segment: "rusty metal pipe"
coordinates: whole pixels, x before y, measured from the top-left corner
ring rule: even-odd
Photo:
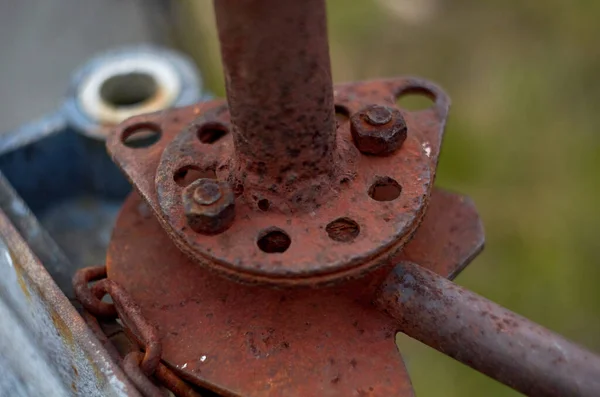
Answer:
[[[376,301],[380,308],[398,321],[400,331],[509,386],[530,396],[600,396],[600,358],[560,336],[524,318],[417,265],[411,264],[400,264],[384,283]]]
[[[279,190],[282,196],[293,190],[288,199],[302,202],[311,197],[302,197],[307,189],[301,182],[332,174],[335,163],[336,127],[324,0],[283,1],[279,0],[215,0],[214,4],[220,41],[229,109],[231,117],[236,155],[234,173],[246,188],[254,190]]]

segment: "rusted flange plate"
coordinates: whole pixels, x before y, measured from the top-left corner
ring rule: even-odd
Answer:
[[[414,396],[410,381],[394,342],[396,325],[392,319],[374,309],[370,303],[372,294],[389,271],[389,267],[382,268],[366,277],[340,286],[317,289],[288,289],[281,291],[237,284],[210,273],[186,257],[172,243],[147,206],[137,194],[132,194],[126,202],[118,218],[107,256],[108,278],[121,284],[141,307],[145,317],[157,326],[163,348],[163,360],[181,377],[220,393],[243,396],[347,396],[358,395],[381,396]],[[483,244],[481,224],[470,201],[449,193],[434,191],[431,200],[431,208],[445,208],[433,219],[426,218],[407,249],[417,242],[437,253],[447,252],[440,265],[431,269],[445,276],[453,275],[479,252]],[[412,255],[432,264],[427,255],[429,249]],[[431,232],[432,227],[439,233],[434,236]]]
[[[385,157],[363,155],[353,146],[349,122],[340,123],[337,136],[339,166],[330,188],[314,192],[318,205],[301,210],[296,204],[288,212],[269,192],[269,185],[263,191],[245,191],[239,178],[231,136],[228,132],[228,112],[223,101],[215,101],[192,107],[137,117],[126,122],[109,141],[108,147],[118,165],[123,169],[158,216],[162,225],[180,249],[197,261],[231,277],[253,283],[270,283],[291,285],[324,283],[359,275],[384,263],[408,241],[420,222],[426,208],[432,185],[448,108],[448,98],[438,87],[420,79],[392,79],[335,86],[336,107],[341,112],[351,114],[368,105],[379,104],[394,106],[396,97],[406,92],[421,91],[436,99],[433,108],[417,112],[402,111],[408,127],[408,137],[400,149]],[[236,193],[236,219],[228,230],[218,235],[205,235],[194,232],[187,224],[181,200],[183,174],[192,170],[205,177],[211,175],[220,180],[228,180]],[[147,149],[131,149],[122,142],[124,137],[140,126],[162,131],[162,140]],[[277,247],[274,252],[261,246],[260,241],[274,231],[288,240],[286,247]]]
[[[451,280],[455,278],[484,248],[485,235],[483,225],[472,200],[468,197],[435,188],[428,209],[422,223],[411,242],[405,246],[403,250],[395,256],[391,262],[395,263],[406,262],[415,263]]]
[[[295,289],[283,291],[239,284],[210,273],[190,260],[175,247],[145,204],[136,196],[131,196],[125,204],[119,217],[109,249],[107,262],[109,278],[121,284],[142,308],[144,316],[158,327],[163,349],[163,360],[185,379],[223,394],[239,396],[342,396],[361,395],[384,396],[413,396],[408,375],[394,345],[395,329],[386,315],[373,310],[368,302],[361,301],[351,292],[362,291],[357,288]]]

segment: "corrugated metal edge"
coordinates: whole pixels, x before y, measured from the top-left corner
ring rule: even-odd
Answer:
[[[0,264],[4,271],[3,278],[16,280],[18,286],[3,285],[4,298],[13,309],[17,308],[19,317],[31,332],[41,353],[52,365],[65,385],[72,390],[75,395],[96,396],[139,396],[138,392],[130,383],[119,367],[109,359],[108,354],[63,293],[59,289],[43,266],[11,223],[4,212],[0,212],[0,237],[5,243],[7,248],[3,250],[9,257]],[[8,293],[10,299],[5,299]]]

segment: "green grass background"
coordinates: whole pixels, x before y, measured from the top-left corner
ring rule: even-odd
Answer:
[[[440,83],[452,99],[453,104],[442,150],[437,185],[465,193],[474,199],[486,228],[486,250],[458,277],[457,282],[600,353],[600,246],[598,233],[600,226],[600,137],[600,2],[592,0],[559,1],[475,0],[427,1],[429,12],[417,19],[420,0],[328,0],[330,43],[334,78],[337,82],[408,74],[419,75]],[[519,394],[401,334],[397,340],[412,377],[418,396],[513,396]],[[179,16],[179,42],[198,59],[209,90],[221,96],[224,92],[211,1],[188,0]]]

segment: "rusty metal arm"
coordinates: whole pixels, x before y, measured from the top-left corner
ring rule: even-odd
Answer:
[[[432,83],[412,77],[332,85],[324,0],[214,0],[228,98],[128,119],[107,140],[108,151],[142,196],[131,195],[119,216],[107,256],[107,278],[127,291],[159,333],[163,349],[161,358],[179,377],[227,395],[414,395],[404,366],[393,348],[394,331],[401,331],[524,393],[543,396],[600,396],[600,358],[546,330],[418,266],[404,263],[392,272],[375,299],[384,315],[356,297],[369,295],[391,269],[396,253],[448,276],[456,274],[483,246],[483,231],[476,213],[464,198],[445,197],[435,217],[432,190],[450,99]],[[416,112],[394,106],[402,94],[418,92],[431,98],[436,105]],[[149,129],[162,137],[152,145],[137,151],[126,143],[130,137]],[[349,118],[336,124],[335,111]]]
[[[325,4],[324,0],[305,0],[301,2],[217,0],[214,4],[224,69],[228,103],[233,127],[232,131],[237,157],[234,161],[236,178],[244,182],[245,190],[257,190],[270,197],[270,205],[284,211],[296,201],[304,203],[308,191],[321,181],[323,190],[327,188],[336,162],[336,130],[333,89],[328,44]],[[266,187],[270,187],[276,194],[270,194]]]
[[[530,396],[600,396],[600,358],[560,336],[426,269],[412,263],[404,263],[397,266],[383,285],[376,300],[379,307],[398,321],[400,331],[509,386]]]

